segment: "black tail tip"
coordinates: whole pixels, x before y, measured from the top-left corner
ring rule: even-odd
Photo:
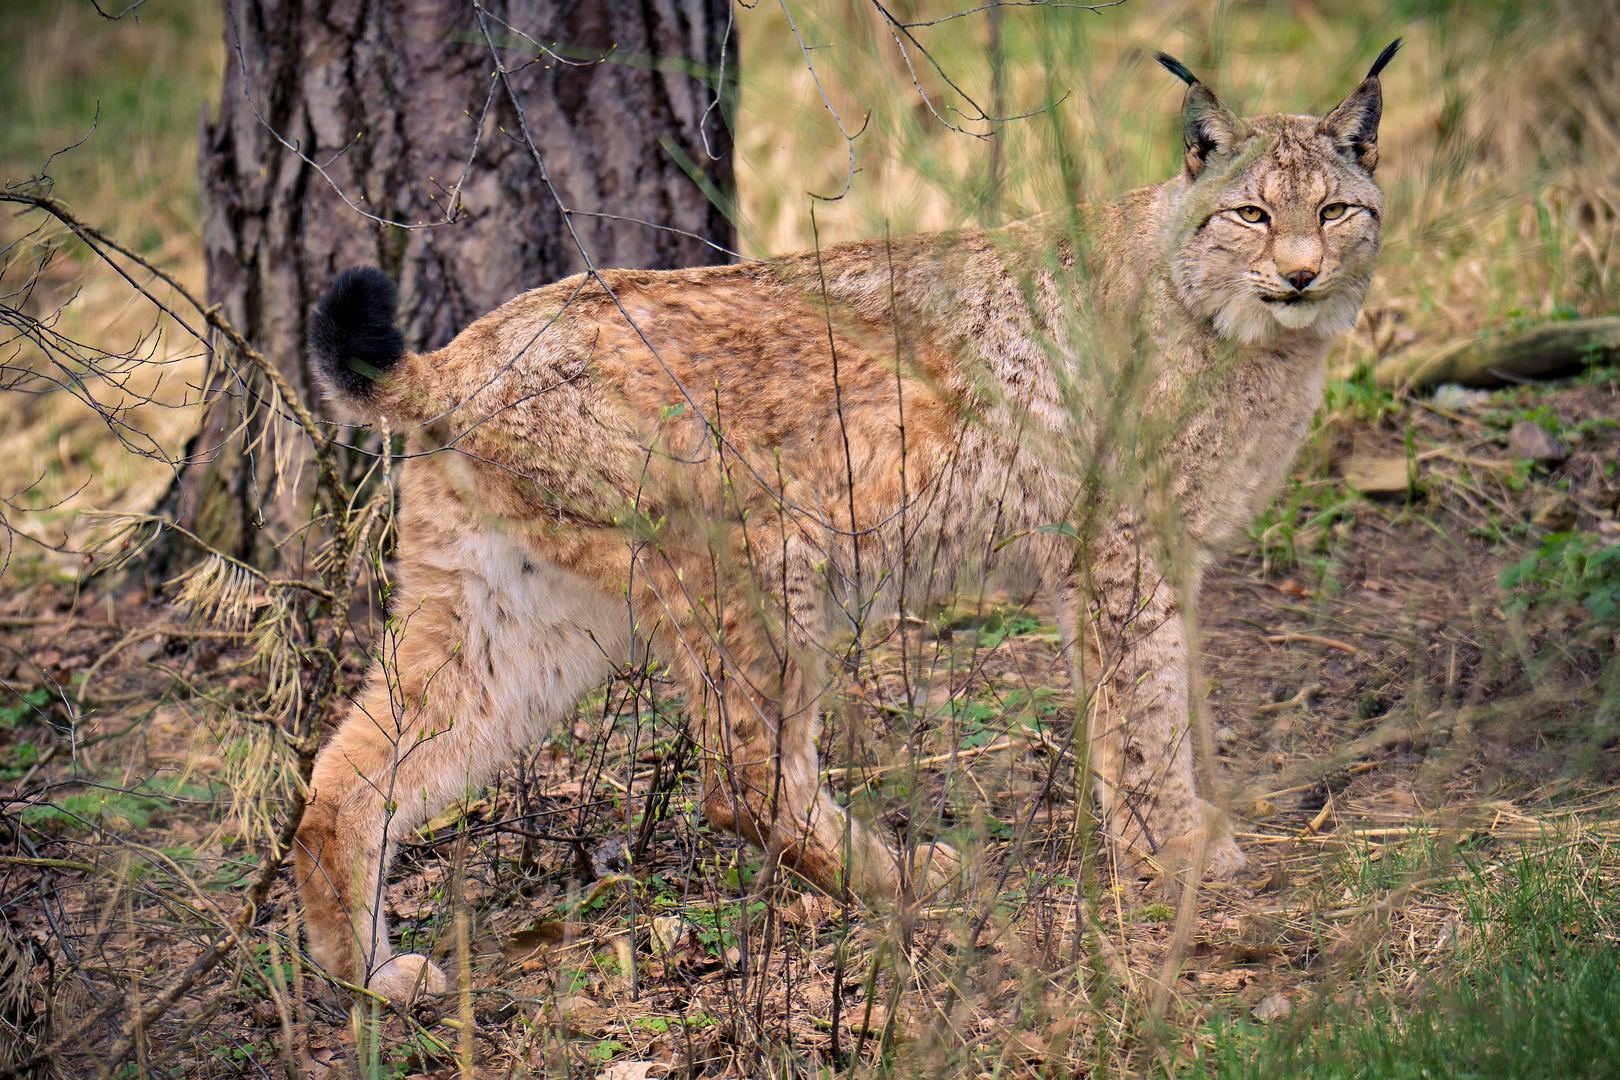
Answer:
[[[377,267],[356,267],[339,273],[313,311],[309,337],[311,354],[318,372],[330,389],[359,399],[367,397],[381,377],[407,353],[403,335],[397,326],[397,290],[392,280]]]
[[[1155,57],[1157,62],[1190,86],[1198,84],[1201,80],[1178,60],[1163,52],[1158,52]]]
[[[1397,38],[1380,53],[1366,76],[1367,79],[1377,78],[1401,47],[1403,39]]]

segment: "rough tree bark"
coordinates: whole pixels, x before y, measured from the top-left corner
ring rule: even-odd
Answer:
[[[202,123],[201,175],[209,297],[308,397],[305,346],[307,314],[336,272],[352,264],[378,264],[399,282],[406,341],[417,350],[442,346],[470,321],[518,293],[586,268],[569,223],[595,266],[673,267],[725,261],[733,229],[705,190],[724,199],[733,189],[728,116],[736,58],[727,0],[226,0],[227,69],[216,120]],[[275,560],[268,547],[302,519],[304,454],[271,423],[264,439],[227,400],[208,420],[195,451],[212,462],[189,478],[184,518],[220,548],[264,564]],[[486,33],[509,70],[517,107],[498,76]],[[526,127],[545,166],[545,176],[521,134]],[[412,230],[393,225],[441,222],[454,223]]]

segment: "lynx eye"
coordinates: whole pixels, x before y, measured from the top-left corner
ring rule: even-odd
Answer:
[[[1345,215],[1348,209],[1347,204],[1340,202],[1335,202],[1324,207],[1321,211],[1321,216],[1323,220],[1328,221],[1339,219]]]
[[[1269,220],[1268,214],[1260,207],[1250,205],[1237,208],[1237,213],[1242,220],[1249,223],[1259,223]]]

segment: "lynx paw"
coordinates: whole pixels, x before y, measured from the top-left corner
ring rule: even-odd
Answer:
[[[1211,880],[1229,880],[1246,867],[1247,861],[1245,854],[1233,838],[1222,836],[1210,844],[1206,853],[1204,872],[1205,878]]]
[[[1203,811],[1205,827],[1211,830],[1204,862],[1204,878],[1211,880],[1229,880],[1246,866],[1246,856],[1231,835],[1233,826],[1231,818],[1217,806],[1204,800],[1199,800],[1199,807]]]
[[[937,902],[947,898],[963,867],[963,859],[954,847],[941,841],[919,843],[914,855],[912,879],[919,899]]]
[[[1162,885],[1170,892],[1176,891],[1178,879],[1183,879],[1200,846],[1204,847],[1202,862],[1202,877],[1206,880],[1228,880],[1246,866],[1246,856],[1230,834],[1230,822],[1218,808],[1200,801],[1200,807],[1204,813],[1204,821],[1202,825],[1170,840],[1162,847],[1160,861],[1164,870]]]
[[[369,979],[369,988],[386,996],[396,1003],[407,1004],[420,994],[441,994],[449,991],[449,983],[443,973],[423,955],[411,953],[393,956],[374,972]]]

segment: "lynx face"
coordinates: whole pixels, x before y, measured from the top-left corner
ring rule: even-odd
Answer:
[[[1180,297],[1194,314],[1210,320],[1221,338],[1238,345],[1266,345],[1286,330],[1310,331],[1325,340],[1350,329],[1359,310],[1379,252],[1384,202],[1372,175],[1377,165],[1377,129],[1381,114],[1381,91],[1377,76],[1399,42],[1383,54],[1366,80],[1325,118],[1284,114],[1241,120],[1174,60],[1165,65],[1190,82],[1184,113],[1187,149],[1180,242],[1172,257],[1171,276]]]
[[[1261,344],[1275,338],[1280,328],[1311,328],[1325,338],[1349,330],[1362,303],[1380,247],[1383,198],[1369,175],[1339,153],[1314,118],[1279,117],[1252,120],[1253,140],[1264,140],[1270,145],[1213,194],[1213,211],[1193,233],[1174,259],[1173,278],[1187,305],[1212,320],[1219,335],[1239,345]]]

